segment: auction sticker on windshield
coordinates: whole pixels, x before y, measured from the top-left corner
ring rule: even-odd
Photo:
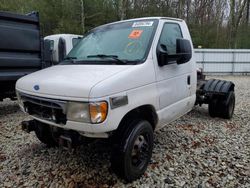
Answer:
[[[153,25],[153,21],[142,21],[140,22],[134,22],[132,26],[133,27],[149,27]]]
[[[136,39],[140,38],[141,34],[142,34],[143,30],[134,30],[129,34],[129,38],[132,39]]]

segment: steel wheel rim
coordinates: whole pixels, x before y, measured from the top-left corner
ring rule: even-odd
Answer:
[[[132,150],[131,155],[131,162],[132,166],[136,167],[137,168],[143,168],[147,162],[149,157],[150,157],[150,152],[149,147],[150,147],[148,143],[149,141],[149,135],[147,134],[140,134],[135,140]]]

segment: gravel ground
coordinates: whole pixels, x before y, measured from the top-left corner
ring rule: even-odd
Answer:
[[[236,107],[235,114],[232,120],[225,120],[217,118],[210,118],[207,111],[207,106],[199,107],[195,107],[194,110],[161,130],[155,133],[155,142],[152,160],[144,176],[130,184],[125,184],[110,171],[110,164],[109,160],[110,146],[104,142],[95,142],[88,145],[82,146],[71,152],[65,151],[58,148],[48,148],[39,142],[34,133],[28,134],[22,131],[19,125],[21,121],[29,119],[19,109],[16,103],[5,99],[0,105],[0,187],[69,187],[73,188],[80,187],[172,187],[250,187],[250,87],[250,77],[230,77],[228,76],[221,79],[232,80],[236,85]]]

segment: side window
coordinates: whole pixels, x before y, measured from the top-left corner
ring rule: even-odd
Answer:
[[[174,23],[165,23],[165,24],[162,31],[160,38],[159,43],[165,45],[167,50],[168,54],[176,54],[176,39],[179,38],[183,38],[180,27],[178,24]]]
[[[54,49],[54,40],[50,40],[49,43],[50,41],[50,50],[53,51]]]
[[[80,37],[76,38],[72,38],[72,44],[74,48],[79,42],[80,42],[82,38]]]

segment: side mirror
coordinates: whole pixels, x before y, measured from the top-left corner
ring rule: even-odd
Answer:
[[[58,62],[56,63],[60,63],[66,56],[66,43],[65,39],[64,39],[61,37],[58,42]]]
[[[179,57],[177,60],[177,64],[182,64],[188,62],[192,57],[192,49],[190,41],[186,39],[176,39],[176,52]]]
[[[187,62],[191,59],[192,55],[192,48],[189,40],[183,39],[176,39],[176,54],[168,54],[166,46],[162,44],[159,45],[157,49],[157,57],[159,66],[163,66],[172,63],[170,62],[175,62],[178,64],[182,64]]]

